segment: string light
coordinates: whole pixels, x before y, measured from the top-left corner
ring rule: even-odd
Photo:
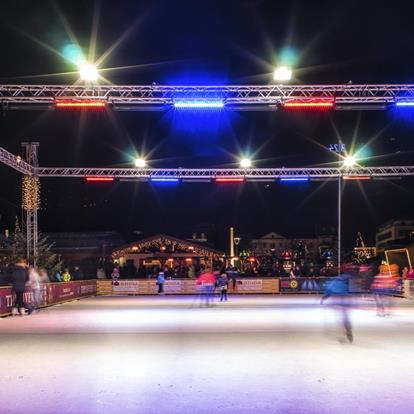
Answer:
[[[26,211],[31,210],[38,210],[40,207],[40,182],[38,177],[30,176],[24,176],[22,182],[22,206]]]

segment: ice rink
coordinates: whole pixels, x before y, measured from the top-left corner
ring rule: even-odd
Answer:
[[[320,306],[317,296],[245,296],[230,297],[228,303],[215,302],[211,308],[200,308],[197,297],[94,297],[51,307],[29,316],[0,318],[1,375],[0,380],[0,414],[29,413],[123,413],[167,414],[216,413],[409,413],[414,411],[414,302],[403,299],[395,299],[391,318],[376,317],[374,302],[369,298],[356,300],[350,312],[355,339],[353,344],[345,343],[338,310],[329,305]]]

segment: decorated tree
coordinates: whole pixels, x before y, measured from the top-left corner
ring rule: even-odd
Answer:
[[[26,234],[21,229],[17,217],[14,232],[14,233],[5,239],[3,243],[2,249],[5,253],[0,258],[0,262],[2,266],[7,267],[13,265],[16,261],[18,257],[26,257]],[[40,268],[45,268],[50,275],[54,275],[57,271],[62,268],[63,264],[58,254],[52,252],[53,243],[49,243],[48,239],[40,234],[38,240],[38,251],[37,266]]]

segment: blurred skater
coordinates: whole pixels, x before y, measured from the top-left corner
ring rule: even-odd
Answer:
[[[160,271],[158,274],[156,283],[158,287],[158,295],[162,295],[164,294],[164,290],[165,276],[163,271]]]
[[[12,275],[12,283],[13,289],[15,296],[14,306],[12,308],[12,315],[23,315],[26,313],[25,310],[24,301],[23,297],[27,281],[28,281],[28,276],[26,260],[21,257],[19,257],[14,267]]]
[[[391,302],[392,298],[392,294],[396,293],[398,285],[398,265],[388,265],[384,260],[379,268],[379,272],[374,278],[373,282],[371,286],[371,290],[374,294],[376,303],[377,311],[377,316],[383,317],[390,316]]]
[[[201,307],[202,303],[204,297],[205,305],[208,307],[213,293],[216,281],[215,277],[212,271],[210,270],[205,270],[199,277],[197,280],[196,284],[201,287],[200,295],[201,293],[200,300],[200,305]]]
[[[345,331],[345,335],[348,341],[352,343],[354,338],[353,337],[352,327],[349,315],[349,309],[351,304],[349,294],[349,282],[351,275],[346,273],[342,273],[329,281],[325,286],[325,293],[322,299],[321,304],[325,300],[330,297],[332,298],[332,304],[337,307],[340,314],[341,323]]]
[[[29,267],[28,276],[28,281],[27,286],[31,287],[32,293],[32,302],[29,306],[28,311],[29,316],[34,310],[36,310],[40,307],[41,303],[40,276],[38,272],[35,267],[31,266]]]

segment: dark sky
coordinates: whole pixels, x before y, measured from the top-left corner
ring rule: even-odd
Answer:
[[[104,71],[104,76],[116,84],[269,84],[272,80],[272,71],[285,47],[296,51],[295,83],[410,83],[414,83],[414,32],[410,2],[330,1],[169,1],[33,1],[14,0],[0,2],[2,55],[0,73],[0,83],[66,84],[76,82],[77,75],[61,73],[75,71],[75,66],[60,55],[65,46],[76,40],[87,54],[94,19],[99,22],[95,55],[100,56],[114,46],[101,68],[128,68]],[[159,113],[110,113],[4,112],[1,117],[1,145],[15,153],[20,152],[20,141],[40,141],[40,164],[46,166],[130,166],[136,153],[145,154],[154,167],[236,167],[239,154],[250,154],[258,167],[290,167],[335,165],[336,157],[324,148],[337,140],[337,132],[347,147],[364,148],[370,158],[360,162],[366,165],[411,165],[414,146],[414,115],[395,111],[314,113],[304,114],[257,112],[178,113],[173,110]],[[128,238],[135,229],[147,236],[160,231],[184,237],[197,224],[210,223],[215,226],[217,246],[222,248],[229,225],[235,225],[239,233],[257,236],[273,230],[288,236],[310,236],[334,227],[336,222],[336,184],[317,182],[293,186],[260,183],[243,185],[185,184],[172,188],[155,187],[147,183],[119,183],[108,185],[89,185],[78,179],[44,179],[40,227],[42,231],[97,230],[118,230]],[[357,231],[361,231],[368,241],[373,240],[378,225],[394,217],[414,216],[413,179],[390,182],[348,183],[344,191],[344,239],[350,247]],[[20,200],[19,176],[0,165],[0,228],[12,227]]]

